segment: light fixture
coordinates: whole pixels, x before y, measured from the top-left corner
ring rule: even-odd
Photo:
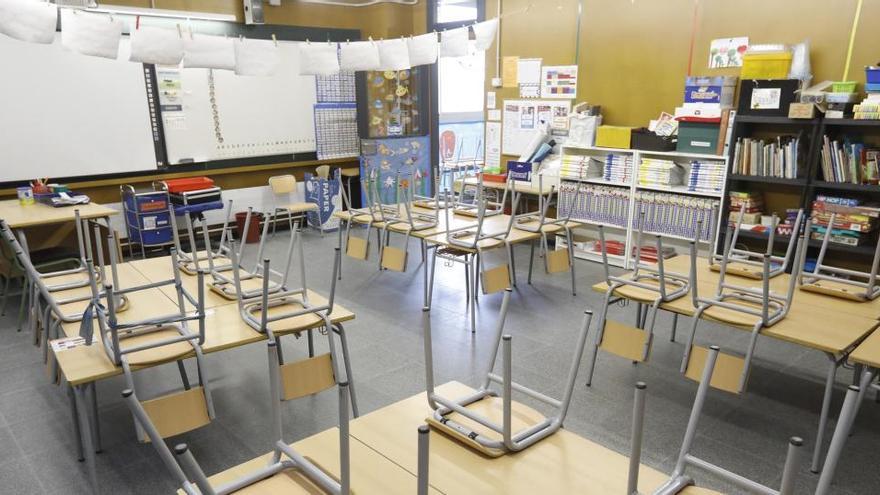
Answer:
[[[418,4],[418,0],[298,0],[303,3],[312,3],[316,4],[340,6],[358,7],[362,7],[374,5],[382,3],[390,3],[406,5],[414,5]]]

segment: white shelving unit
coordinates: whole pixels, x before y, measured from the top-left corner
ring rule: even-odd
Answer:
[[[643,157],[655,158],[671,160],[685,167],[685,178],[690,174],[690,162],[696,160],[709,160],[724,163],[725,172],[728,168],[727,157],[713,155],[671,152],[665,152],[595,147],[562,147],[563,165],[567,158],[577,160],[577,157],[595,158],[594,164],[603,163],[602,167],[588,165],[578,176],[571,175],[571,171],[564,168],[561,172],[560,183],[571,182],[578,182],[622,188],[629,191],[628,218],[626,227],[583,219],[577,219],[585,224],[585,227],[575,230],[575,233],[586,231],[597,232],[589,226],[602,225],[606,227],[606,240],[624,240],[625,253],[631,253],[634,246],[637,229],[633,228],[634,222],[636,198],[639,191],[653,191],[700,198],[715,198],[719,200],[719,209],[716,215],[720,215],[720,204],[726,193],[726,180],[722,182],[722,189],[718,193],[689,191],[687,185],[667,187],[657,186],[643,186],[638,184],[638,170]],[[617,182],[604,179],[604,161],[608,154],[632,158],[630,182]],[[632,263],[631,256],[608,255],[609,263],[613,265],[628,269]],[[676,247],[686,247],[690,239],[683,236],[662,232],[655,232],[663,235],[665,239],[680,241],[672,244]],[[601,254],[576,249],[574,257],[601,262]],[[722,222],[716,217],[715,231],[712,237],[711,245],[713,253],[717,242]],[[565,238],[559,235],[556,240],[558,247],[565,247]]]

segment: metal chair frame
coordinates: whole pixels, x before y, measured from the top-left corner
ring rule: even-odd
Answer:
[[[438,394],[435,389],[430,312],[423,312],[427,394],[428,403],[433,410],[432,420],[437,424],[445,426],[445,430],[464,442],[475,442],[484,448],[497,451],[501,454],[520,451],[555,433],[562,427],[569,407],[592,315],[591,311],[586,311],[575,345],[575,350],[562,400],[553,398],[512,381],[512,337],[503,333],[512,291],[508,288],[505,292],[492,341],[492,348],[479,389],[465,397],[453,400]],[[520,431],[512,431],[512,397],[514,390],[557,409],[557,414]],[[487,398],[499,396],[490,388],[493,383],[500,386],[503,409],[503,419],[501,425],[466,407]],[[467,426],[447,417],[453,411],[501,435],[501,439],[494,439],[478,433]],[[502,375],[494,373],[499,346],[502,346]]]
[[[486,195],[484,184],[484,175],[482,171],[475,171],[476,184],[467,184],[467,177],[464,177],[461,182],[461,189],[454,202],[450,203],[447,195],[447,204],[452,204],[455,213],[471,216],[479,216],[481,212],[483,217],[503,214],[507,198],[509,187],[505,187],[500,201],[492,202]],[[466,192],[468,188],[474,188],[474,203],[465,202]],[[495,196],[497,200],[497,192]],[[491,204],[493,208],[489,208]]]
[[[790,237],[785,256],[774,255],[773,250],[775,243],[776,228],[779,224],[779,219],[775,213],[772,216],[766,252],[762,253],[736,248],[745,212],[745,205],[740,210],[736,221],[732,227],[728,221],[725,239],[725,249],[721,256],[714,254],[710,259],[713,265],[719,265],[727,261],[759,268],[762,270],[762,278],[766,272],[771,278],[787,272],[797,241],[797,232],[802,220],[803,210],[799,210],[793,235]],[[765,258],[769,258],[770,264],[770,271],[764,271]]]

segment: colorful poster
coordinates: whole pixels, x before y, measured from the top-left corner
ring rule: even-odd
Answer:
[[[398,177],[402,180],[414,180],[416,194],[430,196],[432,192],[431,177],[431,148],[429,135],[417,137],[374,139],[366,139],[361,141],[361,177],[368,177],[374,170],[378,171],[380,201],[386,204],[395,203],[395,187]],[[362,204],[366,204],[366,199],[362,192]]]
[[[749,42],[749,37],[736,37],[732,38],[715,39],[711,41],[709,53],[709,68],[741,67],[743,64],[742,56],[748,48]]]
[[[546,66],[542,68],[541,89],[541,95],[543,98],[564,99],[572,99],[576,98],[577,90],[577,85],[578,65],[570,66]]]

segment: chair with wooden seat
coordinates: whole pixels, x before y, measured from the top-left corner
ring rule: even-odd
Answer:
[[[540,255],[544,261],[545,272],[549,274],[560,273],[567,271],[571,274],[572,295],[576,295],[576,279],[574,261],[574,248],[571,215],[574,209],[570,207],[565,217],[548,218],[547,214],[555,192],[555,185],[551,187],[548,193],[544,195],[544,173],[538,172],[538,201],[537,210],[516,215],[515,229],[541,234],[540,241]],[[561,234],[566,238],[566,249],[549,250],[548,237]],[[577,204],[586,184],[579,181],[573,199],[573,204]],[[531,283],[534,254],[534,241],[530,247],[530,253],[528,282]],[[518,192],[513,188],[511,194],[518,198],[522,193]],[[510,214],[516,214],[514,210]]]
[[[710,257],[710,269],[717,272],[721,270],[722,259],[726,258],[726,274],[759,280],[764,279],[764,257],[769,256],[770,264],[769,277],[774,277],[787,272],[792,258],[797,240],[798,228],[793,229],[793,233],[790,237],[784,256],[777,256],[774,252],[776,233],[780,223],[778,216],[774,213],[771,217],[771,223],[768,227],[768,239],[766,251],[760,252],[743,249],[738,246],[738,240],[745,212],[745,205],[739,212],[736,222],[729,222],[725,237],[725,243],[730,245],[720,255],[715,254]],[[799,227],[802,223],[803,209],[798,211],[795,225]]]
[[[508,288],[505,292],[491,342],[491,351],[484,366],[481,386],[472,394],[463,398],[451,399],[441,395],[435,390],[430,312],[424,311],[423,316],[426,381],[428,402],[434,413],[426,419],[431,426],[484,455],[495,457],[523,450],[558,431],[563,425],[570,403],[592,315],[592,311],[586,311],[580,328],[573,343],[574,351],[561,401],[513,381],[512,372],[512,336],[504,334],[504,327],[508,312],[512,290]],[[554,409],[554,415],[547,417],[522,404],[513,401],[514,390]],[[500,424],[488,418],[490,410],[502,410],[502,420]],[[500,375],[494,371],[500,346],[502,361]],[[491,388],[494,383],[501,388],[500,394]]]
[[[465,268],[466,300],[468,306],[472,332],[476,331],[476,300],[478,296],[478,288],[482,288],[483,294],[492,294],[513,286],[513,260],[512,245],[507,241],[516,219],[512,214],[505,224],[505,228],[490,233],[485,230],[486,213],[488,205],[481,200],[477,209],[477,224],[454,229],[450,214],[451,207],[444,210],[446,230],[445,232],[446,246],[436,248],[431,262],[429,280],[433,281],[437,258],[450,262],[462,264]],[[502,248],[504,253],[494,267],[487,267],[486,257],[494,255]],[[516,208],[518,198],[512,196],[512,208]],[[452,200],[447,193],[447,204]],[[508,188],[513,186],[508,182]]]
[[[119,288],[106,281],[103,291],[99,291],[97,281],[92,281],[93,301],[88,311],[94,316],[105,353],[113,364],[122,368],[126,388],[135,390],[133,372],[139,368],[177,362],[184,389],[144,401],[142,405],[157,427],[162,437],[172,436],[201,427],[209,423],[215,416],[205,359],[201,348],[205,340],[204,274],[201,270],[197,275],[198,294],[194,297],[183,287],[176,250],[172,248],[171,259],[173,278],[128,288]],[[165,314],[160,314],[142,320],[119,322],[116,302],[122,297],[138,298],[137,294],[168,286],[175,287],[176,310]],[[190,384],[183,361],[190,357],[195,357],[199,385],[194,388]],[[138,440],[149,441],[140,421],[135,421]],[[194,330],[190,328],[190,322],[197,322],[198,328]],[[188,313],[187,304],[191,305],[196,309]],[[92,336],[85,334],[88,343]]]
[[[405,273],[407,262],[410,237],[415,232],[436,228],[439,223],[439,209],[435,208],[431,214],[414,211],[416,194],[415,190],[417,178],[415,168],[406,175],[402,171],[398,173],[395,187],[397,208],[396,212],[382,214],[380,253],[381,268]],[[404,237],[400,248],[393,246],[390,238],[393,233]]]
[[[182,491],[190,495],[229,494],[238,492],[271,494],[308,493],[350,494],[351,490],[350,468],[348,383],[337,380],[329,360],[301,362],[300,375],[287,375],[279,364],[278,343],[270,339],[267,346],[268,351],[271,415],[271,432],[275,440],[272,445],[272,456],[263,467],[244,473],[234,480],[220,486],[212,485],[186,444],[177,445],[172,454],[151,417],[131,389],[123,390],[123,396],[136,419],[142,426],[151,440],[156,451]],[[337,388],[338,402],[339,451],[340,469],[339,475],[331,473],[296,451],[284,441],[281,401],[315,394],[333,388]],[[285,382],[286,378],[295,380]]]
[[[604,230],[603,226],[598,226],[599,239],[602,249],[602,258],[607,288],[598,320],[596,336],[590,347],[590,357],[587,369],[587,386],[591,385],[599,349],[637,363],[648,361],[653,342],[654,328],[661,304],[676,300],[687,295],[690,288],[689,275],[670,272],[664,268],[663,243],[663,235],[654,234],[656,252],[658,253],[656,264],[647,264],[642,260],[645,211],[639,214],[639,226],[636,237],[634,271],[622,276],[612,276],[608,260]],[[614,296],[623,296],[637,301],[640,309],[643,305],[648,307],[643,313],[639,312],[635,328],[620,322],[607,319],[608,308],[612,304]],[[695,240],[690,242],[690,256],[696,257],[696,244],[702,233],[702,222],[698,222],[695,235]]]
[[[364,261],[369,259],[370,236],[374,227],[381,221],[384,211],[379,194],[379,180],[378,171],[374,169],[361,178],[361,186],[366,204],[364,208],[354,209],[346,192],[343,196],[344,207],[347,214],[343,220],[345,224],[345,230],[340,235],[340,246],[349,257]],[[377,237],[381,251],[381,232],[377,229]],[[365,231],[365,235],[361,236],[356,235],[355,231]]]
[[[707,354],[706,348],[694,344],[700,320],[705,319],[749,330],[750,336],[745,352],[742,356],[723,353],[718,361],[712,386],[736,394],[745,392],[754,353],[761,330],[771,326],[785,318],[789,312],[802,265],[802,248],[795,249],[793,263],[795,272],[791,275],[786,292],[782,294],[774,293],[770,287],[772,256],[766,252],[763,256],[763,275],[760,287],[731,283],[727,271],[728,263],[733,252],[730,236],[725,239],[724,254],[721,260],[719,277],[715,293],[709,297],[700,297],[697,282],[697,256],[691,255],[690,284],[693,304],[696,309],[682,360],[680,372],[696,381]],[[808,242],[801,233],[801,217],[800,213],[794,226],[793,237],[800,237],[801,244]]]
[[[292,229],[292,217],[297,216],[302,220],[308,212],[318,211],[318,204],[311,202],[297,200],[296,196],[297,190],[297,181],[294,175],[290,174],[285,175],[275,176],[269,178],[268,182],[273,195],[273,212],[270,219],[273,225],[273,235],[277,226],[277,221],[279,212],[287,213],[288,219],[288,223]],[[323,235],[323,226],[320,226],[321,235]]]
[[[461,186],[461,190],[457,195],[454,202],[447,202],[447,204],[451,204],[456,214],[473,217],[481,216],[486,217],[503,214],[510,187],[505,187],[499,200],[497,196],[497,191],[494,191],[492,196],[488,194],[484,185],[484,173],[480,170],[475,172],[472,176],[463,178],[460,182]],[[467,180],[473,178],[473,182]]]
[[[689,492],[696,483],[693,477],[685,472],[689,468],[696,468],[705,471],[726,482],[730,483],[745,492],[764,495],[793,495],[801,448],[803,444],[802,438],[794,437],[790,439],[781,479],[780,489],[774,489],[698,457],[692,453],[693,444],[697,437],[697,426],[712,382],[719,351],[718,346],[710,346],[704,363],[700,371],[701,377],[675,467],[668,480],[650,493],[654,495],[671,495]],[[628,475],[627,495],[639,495],[638,484],[645,410],[646,384],[637,382],[635,391],[634,410],[631,434],[631,451]]]
[[[875,250],[870,272],[864,272],[837,267],[828,266],[824,263],[826,254],[837,217],[837,213],[831,213],[826,225],[822,243],[813,271],[808,273],[804,271],[799,278],[799,286],[801,290],[813,292],[858,302],[866,302],[877,298],[880,294],[880,284],[877,283],[878,269],[880,269],[880,242],[876,243]],[[806,223],[805,232],[808,237],[811,233],[812,219],[808,219]],[[809,245],[805,242],[802,247],[804,251]],[[802,260],[807,254],[802,253]]]

